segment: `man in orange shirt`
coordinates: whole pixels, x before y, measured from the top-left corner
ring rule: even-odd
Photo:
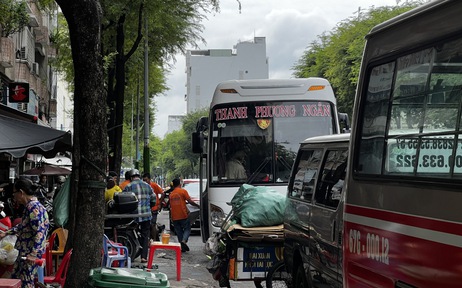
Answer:
[[[124,176],[125,178],[125,179],[119,186],[122,190],[131,182],[131,178],[130,171],[132,170],[127,170],[129,171],[126,171]]]
[[[170,209],[171,216],[176,234],[181,245],[182,252],[189,251],[189,248],[187,244],[191,231],[191,224],[189,218],[189,211],[186,205],[186,203],[190,204],[199,208],[201,207],[191,199],[186,189],[181,188],[181,183],[179,179],[175,178],[172,182],[173,191],[171,192],[169,197]]]
[[[153,190],[156,196],[156,200],[155,205],[151,207],[152,218],[151,219],[151,238],[155,241],[159,240],[158,239],[156,224],[161,201],[163,201],[164,196],[163,191],[163,189],[156,183],[152,181],[151,182],[151,177],[150,173],[144,173],[142,177],[143,177],[143,181],[149,184]]]

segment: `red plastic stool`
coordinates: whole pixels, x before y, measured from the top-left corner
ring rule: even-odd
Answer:
[[[164,244],[161,242],[151,242],[149,251],[148,262],[147,268],[148,270],[152,268],[155,250],[160,249],[173,250],[176,252],[177,274],[177,281],[181,281],[181,244],[179,243],[174,243]]]

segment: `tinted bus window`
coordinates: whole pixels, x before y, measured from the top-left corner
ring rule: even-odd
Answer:
[[[461,122],[460,106],[462,93],[462,39],[443,43],[399,57],[395,61],[375,66],[370,69],[368,88],[364,106],[358,157],[355,172],[362,174],[379,174],[427,177],[460,177],[462,173],[461,143],[459,137]]]

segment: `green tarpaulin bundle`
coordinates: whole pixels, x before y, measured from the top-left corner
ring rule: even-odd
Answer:
[[[70,202],[71,176],[69,176],[63,184],[60,189],[58,193],[53,201],[53,214],[54,224],[58,227],[65,227],[67,223],[69,216]]]
[[[283,222],[284,212],[286,204],[286,196],[275,190],[264,186],[254,186],[247,184],[243,184],[239,189],[231,201],[233,218],[244,227],[272,226],[282,224]]]

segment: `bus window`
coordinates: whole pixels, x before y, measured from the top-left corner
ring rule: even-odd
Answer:
[[[462,60],[459,56],[462,52],[462,40],[455,40],[425,49],[397,58],[395,62],[386,63],[372,68],[369,77],[369,83],[364,108],[364,115],[361,138],[359,158],[356,164],[356,172],[368,174],[411,175],[416,174],[425,177],[450,177],[451,169],[460,176],[462,172],[462,164],[458,164],[457,160],[460,154],[459,148],[455,140],[461,125],[458,117],[462,95]]]
[[[379,174],[382,164],[382,159],[386,124],[387,120],[389,96],[390,97],[394,71],[394,63],[388,63],[372,68],[369,78],[369,83],[366,96],[365,103],[363,110],[364,116],[361,137],[359,158],[355,169],[358,173]]]

